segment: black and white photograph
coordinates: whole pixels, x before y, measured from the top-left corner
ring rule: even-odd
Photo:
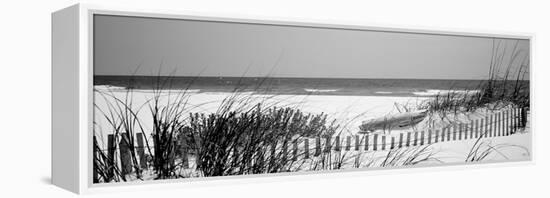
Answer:
[[[549,138],[550,92],[545,91],[550,83],[550,28],[547,2],[531,0],[465,0],[457,1],[415,0],[367,1],[361,0],[82,0],[4,1],[1,16],[1,106],[1,197],[56,197],[170,198],[175,197],[214,198],[334,198],[377,197],[469,198],[474,197],[503,198],[544,197],[548,192],[545,179],[550,178]]]
[[[93,19],[93,176],[93,184],[212,177],[316,172],[323,173],[339,170],[371,170],[528,161],[532,158],[530,107],[530,40],[500,37],[428,33],[410,31],[337,28],[261,23],[251,23],[94,14]]]

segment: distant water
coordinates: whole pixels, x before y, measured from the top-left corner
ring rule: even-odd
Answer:
[[[479,86],[483,81],[479,80],[456,80],[422,79],[353,79],[331,78],[267,78],[245,77],[167,77],[145,76],[94,76],[94,85],[103,85],[117,87],[124,89],[149,90],[159,89],[166,89],[177,90],[184,89],[199,93],[210,92],[231,92],[235,91],[250,92],[261,94],[319,95],[343,95],[366,96],[431,96],[451,90],[464,91],[476,91]]]

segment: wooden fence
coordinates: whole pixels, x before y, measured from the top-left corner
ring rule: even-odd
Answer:
[[[305,138],[301,138],[285,141],[270,148],[274,151],[279,150],[285,153],[284,157],[292,157],[295,161],[299,156],[306,159],[319,156],[323,153],[337,151],[382,151],[414,146],[419,146],[443,142],[468,140],[469,139],[508,136],[514,134],[521,128],[525,128],[527,115],[525,109],[519,108],[511,108],[487,115],[483,118],[476,119],[442,128],[438,128],[428,129],[424,131],[412,131],[394,136],[390,135],[374,134],[363,135]],[[133,145],[127,141],[122,141],[127,134],[121,134],[122,139],[118,144],[120,163],[120,172],[123,176],[131,172],[133,164],[139,164],[139,168],[146,168],[147,165],[145,153],[144,137],[142,133],[136,133],[135,139],[137,144]],[[108,158],[112,160],[115,156],[116,142],[114,135],[108,135],[107,150]],[[187,150],[182,154],[184,166],[188,166]],[[94,182],[97,178],[97,174],[94,171]],[[96,150],[94,150],[94,159],[96,156]],[[132,156],[137,156],[137,159],[132,159]]]

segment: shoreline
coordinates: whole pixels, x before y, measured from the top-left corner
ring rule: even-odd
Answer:
[[[237,89],[233,86],[227,87],[215,87],[193,86],[180,89],[159,89],[163,92],[175,92],[198,93],[208,94],[231,93],[238,93],[258,95],[280,95],[315,96],[315,95],[322,96],[370,96],[393,97],[434,97],[440,95],[452,94],[455,95],[469,95],[479,93],[481,90],[472,88],[466,89],[443,89],[423,88],[393,89],[389,88],[385,89],[381,88],[369,89],[325,87],[327,88],[311,88],[307,87],[301,88],[285,89],[249,88],[241,88]],[[130,88],[122,86],[104,85],[94,85],[94,89],[101,90],[108,90],[114,92],[152,93],[158,91],[154,88]]]
[[[260,94],[249,92],[230,93],[228,92],[210,92],[206,93],[192,92],[186,92],[182,97],[188,106],[188,113],[215,113],[219,108],[221,103],[227,98],[233,96],[239,97],[248,101],[247,108],[250,108],[258,103],[262,103],[266,106],[272,106],[296,108],[306,113],[319,114],[323,113],[328,115],[330,119],[336,119],[342,124],[349,125],[348,130],[359,130],[359,126],[362,121],[399,112],[395,107],[396,103],[401,105],[412,106],[416,106],[431,97],[370,96],[353,96],[331,95],[298,95],[276,94]],[[155,96],[153,92],[131,92],[133,108],[137,109]],[[94,91],[94,102],[97,107],[103,109],[108,109],[107,103],[116,103],[112,98],[105,98],[96,91]],[[161,103],[174,102],[169,100],[175,100],[179,92],[171,90],[161,90]],[[116,91],[108,93],[113,96],[121,100],[125,99],[127,91]],[[151,117],[145,112],[149,109],[144,109],[139,112],[140,120],[151,120]],[[94,118],[101,120],[101,113],[95,107],[94,112]],[[103,122],[99,122],[99,126],[108,126]]]

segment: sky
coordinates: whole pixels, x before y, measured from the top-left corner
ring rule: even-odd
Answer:
[[[94,19],[94,75],[145,75],[196,76],[298,77],[317,78],[392,78],[423,79],[486,79],[492,60],[493,49],[503,54],[500,64],[504,66],[511,65],[512,71],[516,71],[520,64],[528,64],[529,50],[529,41],[507,39],[408,33],[290,26],[182,20],[118,16],[96,15]],[[516,59],[511,59],[514,50],[519,53]]]

